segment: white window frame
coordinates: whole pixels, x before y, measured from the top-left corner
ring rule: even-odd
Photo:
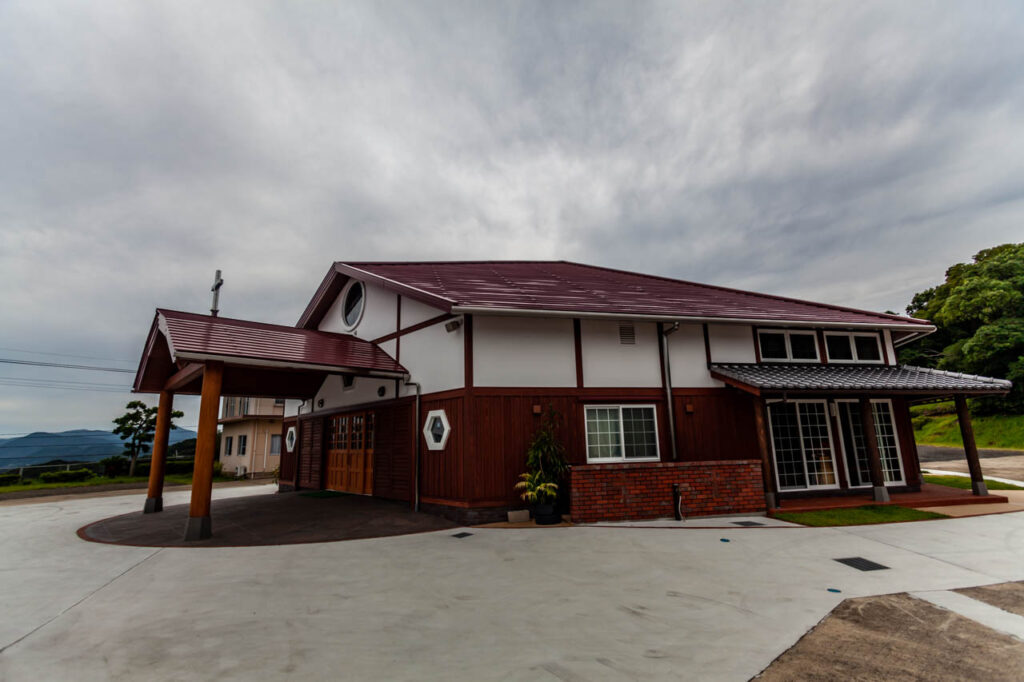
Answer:
[[[790,487],[783,488],[780,481],[776,456],[774,436],[772,421],[769,414],[767,419],[776,490],[783,493],[807,490],[830,490],[841,489],[836,453],[835,439],[832,429],[832,420],[828,399],[797,399],[783,400],[779,399],[766,401],[768,406],[783,403],[818,403],[824,405],[826,427],[828,434],[835,483],[824,485],[806,485],[801,488]],[[809,482],[810,477],[807,468],[807,460],[803,437],[803,426],[801,421],[799,408],[796,413],[798,433],[800,433],[800,446],[805,478],[805,482]]]
[[[896,453],[901,479],[885,482],[885,486],[906,486],[906,475],[904,467],[900,442],[900,434],[898,429],[894,407],[891,399],[871,399],[870,403],[888,403],[889,413],[892,420],[891,424],[895,440]],[[873,487],[871,482],[856,486],[850,485],[851,480],[845,442],[840,431],[839,443],[842,454],[843,465],[848,488],[853,489],[864,489]],[[837,404],[835,417],[842,429],[842,417],[838,407],[838,403],[859,403],[857,399],[838,399],[832,402]],[[875,414],[872,407],[872,417],[875,421]],[[877,439],[877,423],[875,427]]]
[[[368,288],[364,282],[352,278],[344,287],[338,300],[339,304],[339,308],[338,313],[341,319],[341,324],[346,332],[350,332],[356,329],[361,322],[366,310],[368,301]],[[345,303],[351,289],[357,284],[362,287],[363,297],[362,306],[356,320],[353,324],[349,325],[345,319]]]
[[[824,332],[825,340],[826,357],[829,364],[885,364],[885,351],[883,347],[883,342],[878,333],[872,332]],[[828,347],[828,337],[845,337],[849,339],[853,359],[835,359],[831,358]],[[859,359],[855,341],[855,337],[864,337],[873,338],[878,345],[878,350],[879,356],[877,360],[863,360]]]
[[[661,461],[660,450],[660,434],[658,424],[657,406],[653,404],[634,404],[625,403],[621,404],[590,404],[584,405],[584,445],[588,464],[617,463],[652,462]],[[621,442],[620,446],[622,453],[619,457],[611,457],[591,458],[589,447],[589,430],[587,416],[587,409],[610,409],[615,407],[618,411]],[[638,408],[651,408],[653,416],[656,457],[630,458],[625,457],[624,428],[622,413],[623,408],[631,409]]]
[[[769,362],[802,363],[820,363],[821,359],[817,333],[815,330],[797,329],[761,329],[760,327],[757,331],[757,351],[762,363]],[[785,343],[787,358],[765,358],[762,353],[761,340],[761,333],[772,334],[783,334],[785,339]],[[811,359],[794,359],[793,356],[790,338],[791,334],[795,334],[805,336],[812,336],[814,340],[815,358]]]

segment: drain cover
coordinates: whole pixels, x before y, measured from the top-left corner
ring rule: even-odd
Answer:
[[[753,521],[734,521],[732,525],[747,527],[764,526],[765,524],[759,522]]]
[[[472,533],[466,532],[458,532],[460,533],[453,534],[452,537],[462,539],[473,535]]]
[[[870,571],[887,569],[890,568],[862,557],[851,557],[849,558],[839,558],[834,560],[838,562],[862,571]]]

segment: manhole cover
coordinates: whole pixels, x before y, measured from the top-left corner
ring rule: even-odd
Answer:
[[[839,558],[834,560],[838,562],[862,571],[870,571],[887,569],[890,568],[862,557],[852,557],[850,558]]]
[[[764,526],[765,524],[759,522],[753,521],[734,521],[733,524],[738,526],[749,527]]]
[[[460,533],[453,534],[452,537],[460,539],[468,537],[473,535],[472,533],[466,532],[458,532]]]

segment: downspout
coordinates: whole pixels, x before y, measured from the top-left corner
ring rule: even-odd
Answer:
[[[403,382],[406,387],[415,386],[416,390],[415,405],[415,422],[413,430],[415,442],[414,457],[414,480],[413,484],[414,504],[414,511],[418,512],[420,508],[420,439],[421,403],[421,385],[417,382],[411,382],[403,378]]]
[[[670,357],[667,337],[679,329],[679,323],[675,322],[670,327],[661,329],[661,346],[663,370],[663,383],[665,391],[670,441],[672,460],[677,460],[676,432],[674,417],[674,406],[672,392]]]

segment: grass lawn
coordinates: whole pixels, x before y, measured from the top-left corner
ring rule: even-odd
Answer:
[[[148,476],[139,476],[131,477],[127,476],[111,477],[98,476],[85,481],[71,482],[60,482],[46,483],[34,480],[27,483],[4,486],[0,486],[0,494],[30,490],[88,487],[102,485],[133,483],[143,483],[148,481]],[[165,485],[190,485],[192,481],[192,474],[167,474],[165,478]],[[213,481],[227,481],[238,480],[234,477],[224,476],[215,476]]]
[[[948,518],[946,515],[912,509],[895,505],[868,505],[859,507],[803,512],[778,512],[772,515],[778,519],[807,526],[819,527],[874,524],[944,518]]]
[[[919,444],[963,447],[957,419],[952,402],[911,407],[916,442]],[[983,448],[1016,449],[1024,449],[1024,415],[992,415],[971,417],[977,446]]]
[[[967,490],[971,490],[971,479],[968,477],[923,474],[923,481],[930,483]],[[986,486],[990,490],[1024,490],[1024,487],[992,480],[985,479]]]

